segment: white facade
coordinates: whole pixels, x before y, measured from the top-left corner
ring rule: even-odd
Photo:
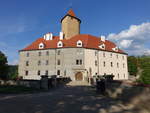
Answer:
[[[40,78],[41,75],[45,75],[47,73],[49,76],[54,75],[58,75],[66,77],[71,77],[72,81],[73,80],[77,79],[75,77],[76,73],[81,72],[83,76],[83,80],[84,80],[89,77],[91,77],[97,74],[97,75],[112,74],[116,76],[113,78],[117,80],[128,79],[127,60],[127,55],[125,54],[119,54],[119,53],[103,51],[94,49],[78,48],[60,48],[58,49],[48,49],[42,50],[24,51],[20,51],[19,71],[19,76],[21,76],[25,79],[40,79],[41,77]],[[38,74],[39,70],[41,72],[38,76]],[[77,63],[77,59],[79,63],[78,65]],[[60,71],[60,75],[59,73],[58,71]]]

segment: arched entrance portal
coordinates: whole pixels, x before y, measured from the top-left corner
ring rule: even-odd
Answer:
[[[75,80],[80,81],[84,80],[83,79],[83,76],[81,72],[77,72],[75,75]]]

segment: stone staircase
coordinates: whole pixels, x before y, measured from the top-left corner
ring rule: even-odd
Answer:
[[[69,86],[90,86],[90,84],[86,81],[72,81],[67,84]]]

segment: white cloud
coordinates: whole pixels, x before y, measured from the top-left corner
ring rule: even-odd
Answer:
[[[148,48],[148,45],[150,45],[150,28],[150,22],[146,22],[148,23],[143,23],[139,25],[131,25],[129,28],[129,29],[124,30],[117,34],[113,33],[109,34],[107,37],[108,39],[113,41],[116,42],[119,47],[123,49],[128,53],[130,54],[128,55],[141,55],[147,53],[145,54],[149,53],[150,49],[150,46]]]
[[[120,46],[123,48],[128,48],[131,44],[133,40],[123,40],[120,42]]]

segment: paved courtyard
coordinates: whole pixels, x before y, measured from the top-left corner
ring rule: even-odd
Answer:
[[[96,94],[94,89],[87,85],[85,86],[81,84],[80,87],[74,84],[72,85],[65,86],[57,89],[46,92],[35,94],[18,94],[4,95],[0,94],[0,113],[139,113],[139,110],[127,108],[118,100],[110,98],[100,95]]]

